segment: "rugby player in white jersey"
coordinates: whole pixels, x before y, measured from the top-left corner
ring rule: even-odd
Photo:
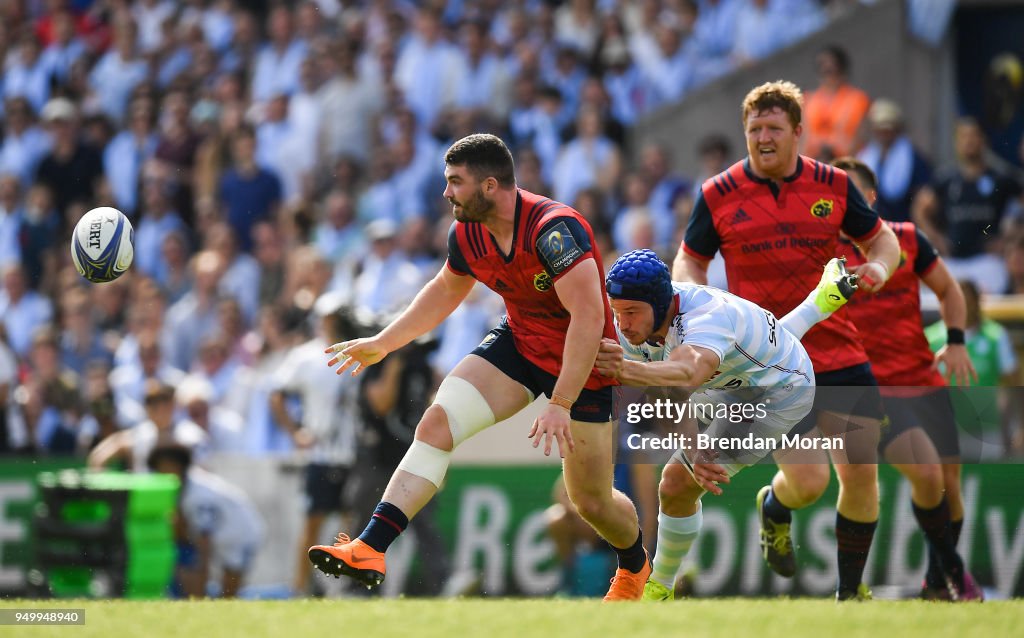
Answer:
[[[811,362],[799,339],[804,331],[842,306],[856,288],[856,277],[846,273],[842,260],[830,260],[818,287],[782,321],[758,305],[716,288],[672,281],[668,268],[651,250],[641,249],[624,254],[612,266],[605,280],[620,342],[604,339],[595,366],[600,373],[617,379],[624,385],[695,391],[687,411],[707,424],[701,444],[693,432],[680,442],[664,469],[659,489],[660,502],[658,540],[654,569],[643,594],[646,601],[671,599],[674,576],[701,528],[701,499],[705,491],[721,495],[719,484],[728,482],[741,468],[759,461],[781,446],[784,436],[813,408],[814,374]],[[800,334],[793,334],[784,326],[796,316]]]

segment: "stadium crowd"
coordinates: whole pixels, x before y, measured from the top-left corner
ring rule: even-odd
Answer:
[[[0,453],[85,455],[110,436],[132,428],[141,433],[116,450],[100,448],[104,462],[122,452],[127,466],[144,470],[147,452],[163,439],[194,447],[195,453],[286,454],[302,448],[314,462],[347,468],[365,447],[387,447],[395,432],[370,378],[358,389],[308,370],[329,340],[352,337],[407,304],[445,257],[450,218],[440,158],[450,142],[475,131],[495,131],[514,149],[519,186],[570,203],[590,220],[606,265],[619,253],[643,246],[674,255],[697,188],[739,156],[723,136],[713,134],[695,143],[627,149],[628,129],[640,117],[715,79],[813,33],[854,2],[807,0],[572,0],[565,2],[465,0],[438,2],[312,0],[269,4],[215,0],[0,0],[0,269]],[[849,61],[841,48],[827,48],[815,60],[821,83],[807,98],[807,152],[823,158],[858,153],[880,175],[880,212],[889,219],[918,219],[959,276],[974,277],[984,292],[1024,294],[1024,229],[1020,228],[1021,188],[1010,167],[989,165],[981,127],[967,119],[956,125],[957,168],[941,173],[904,135],[904,115],[895,103],[849,85]],[[67,240],[78,217],[97,205],[115,205],[135,224],[133,271],[113,283],[90,285],[72,267]],[[428,355],[409,353],[377,376],[393,380],[407,364],[440,379],[478,341],[502,311],[499,299],[480,287],[440,330]],[[702,172],[687,176],[673,172],[671,153],[700,153]],[[377,431],[356,428],[361,410]],[[1007,358],[999,371],[1008,379],[1017,365]],[[321,418],[341,403],[346,418]],[[390,472],[395,452],[381,451]],[[1002,453],[1024,448],[1019,438]]]

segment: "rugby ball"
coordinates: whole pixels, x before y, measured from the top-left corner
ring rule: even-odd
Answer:
[[[74,230],[71,246],[71,253],[74,264],[80,274],[91,282],[99,283],[112,281],[122,275],[132,264],[134,253],[134,230],[128,218],[117,209],[110,207],[100,207],[88,211],[78,222]]]

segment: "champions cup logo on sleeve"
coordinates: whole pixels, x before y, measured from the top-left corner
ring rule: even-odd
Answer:
[[[564,220],[547,231],[538,243],[538,247],[551,268],[552,274],[556,276],[565,270],[584,254],[584,251],[580,248]],[[537,282],[535,277],[535,287]]]
[[[810,211],[813,216],[820,218],[826,218],[831,215],[834,205],[833,200],[820,199],[812,205]]]

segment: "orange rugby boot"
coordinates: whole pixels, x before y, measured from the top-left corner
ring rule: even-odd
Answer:
[[[386,571],[384,554],[375,550],[359,539],[352,540],[345,534],[339,532],[336,543],[332,546],[316,545],[309,548],[308,556],[313,565],[323,573],[337,577],[344,575],[350,577],[369,588],[380,585],[384,581]]]
[[[619,567],[611,581],[611,586],[603,600],[608,601],[641,600],[645,586],[653,570],[649,555],[645,549],[645,560],[643,569],[638,573],[634,573]]]

